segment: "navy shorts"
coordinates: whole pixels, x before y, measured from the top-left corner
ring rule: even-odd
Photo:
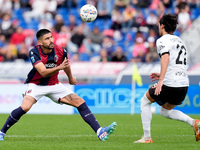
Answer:
[[[149,93],[152,98],[161,106],[165,104],[167,101],[170,104],[174,105],[178,105],[182,104],[183,100],[184,100],[187,93],[188,87],[171,87],[164,85],[163,84],[162,89],[159,95],[154,95],[155,91],[155,88],[151,88],[153,87],[152,85],[149,89]]]

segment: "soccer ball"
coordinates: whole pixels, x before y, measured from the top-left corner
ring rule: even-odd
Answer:
[[[96,7],[90,4],[85,4],[87,5],[82,6],[80,10],[80,16],[82,20],[82,21],[87,22],[91,22],[95,20],[97,16],[98,13]]]

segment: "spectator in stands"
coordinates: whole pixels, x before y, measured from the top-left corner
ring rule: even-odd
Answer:
[[[74,52],[78,52],[78,51],[82,44],[84,39],[85,39],[85,35],[83,33],[83,29],[80,25],[79,27],[77,27],[75,32],[71,37],[71,42],[72,43],[68,42],[68,47],[69,45],[68,50]]]
[[[115,8],[117,8],[118,9],[127,7],[128,4],[129,6],[130,0],[115,0],[114,4]]]
[[[147,25],[149,29],[157,29],[158,18],[157,18],[156,14],[152,11],[150,11],[150,12],[146,19],[146,25]]]
[[[45,17],[48,21],[52,21],[56,14],[57,6],[57,0],[47,0],[47,2],[44,13],[45,13]]]
[[[112,22],[111,29],[116,30],[121,30],[122,28],[123,17],[121,12],[119,11],[121,10],[115,9],[114,9],[112,13],[112,17],[111,18]]]
[[[14,33],[15,29],[12,23],[11,16],[8,14],[4,14],[2,18],[2,20],[0,24],[0,33],[4,35],[5,35],[6,39],[6,40],[10,40],[9,39],[13,33]]]
[[[60,45],[62,47],[67,48],[67,44],[70,40],[71,34],[70,30],[67,26],[63,25],[61,28],[61,31],[57,34],[56,41],[54,42],[56,45]]]
[[[91,32],[89,27],[87,23],[82,21],[80,25],[78,26],[81,26],[83,28],[83,32],[86,37],[90,31]]]
[[[190,25],[190,20],[191,22],[190,17],[190,16],[188,12],[187,11],[186,7],[188,7],[188,5],[182,5],[182,8],[181,6],[180,11],[178,15],[178,25],[177,29],[182,32],[183,31]]]
[[[24,18],[26,22],[26,23],[30,23],[32,19],[34,19],[38,21],[45,16],[45,14],[46,8],[48,4],[48,0],[32,0],[34,1],[29,1],[32,9],[33,10],[24,12]]]
[[[136,28],[137,28],[137,31],[139,27],[144,26],[145,26],[145,19],[140,9],[138,9],[136,13],[136,15],[133,19],[133,25],[132,26]]]
[[[160,34],[156,32],[158,31],[154,29],[150,29],[148,33],[148,37],[153,37],[155,41],[156,41],[157,37],[158,39],[158,34]]]
[[[144,62],[145,60],[145,56],[147,52],[147,50],[145,46],[144,39],[141,37],[137,37],[136,40],[135,44],[133,48],[133,52],[132,54],[133,58],[130,60],[133,62]]]
[[[20,6],[20,8],[25,9],[30,9],[31,7],[29,3],[29,0],[13,0],[13,8],[16,9]]]
[[[157,50],[155,42],[155,38],[153,37],[149,37],[147,41],[148,41],[148,46],[147,51],[148,51],[146,55],[145,60],[147,62],[154,62],[158,60]]]
[[[106,49],[101,49],[100,52],[100,62],[107,62],[111,61],[111,58],[108,56],[107,51]]]
[[[133,23],[133,19],[136,15],[136,11],[131,5],[127,5],[125,9],[125,11],[124,9],[122,16],[123,14],[123,19],[122,26],[125,32],[126,31],[128,30],[132,27]]]
[[[172,5],[172,1],[170,0],[162,0],[163,4],[165,7],[165,8],[170,9]]]
[[[119,46],[117,47],[116,48],[112,56],[112,57],[111,61],[116,62],[123,62],[127,61],[127,59],[125,55],[123,53],[122,47]]]
[[[98,0],[86,0],[87,5],[88,4],[92,4],[93,6],[97,7],[97,4]]]
[[[29,49],[30,51],[31,47],[32,49],[35,43],[35,33],[33,29],[24,29],[23,33],[25,36],[25,45],[28,51]]]
[[[46,29],[50,30],[52,27],[54,25],[45,18],[42,18],[41,22],[39,23],[38,27],[39,31],[41,29]]]
[[[112,56],[113,51],[114,53],[114,42],[111,37],[107,36],[108,37],[104,37],[103,40],[102,44],[102,48],[106,50],[107,52],[108,57],[111,58]]]
[[[103,41],[103,37],[104,37],[102,33],[100,32],[98,27],[94,27],[93,31],[88,33],[87,38],[88,39],[84,40],[84,44],[86,48],[88,54],[93,55],[93,53],[99,53],[99,52],[101,48],[101,46],[99,45],[101,45]]]
[[[17,31],[13,33],[10,39],[11,44],[17,45],[16,46],[18,51],[21,49],[22,45],[23,43],[24,45],[25,39],[25,35],[23,33],[23,28],[21,27],[19,27],[15,30]]]
[[[187,0],[187,2],[190,8],[200,8],[200,1],[198,0]]]
[[[98,18],[106,19],[110,19],[111,18],[112,6],[111,0],[98,0],[97,7],[98,14]]]
[[[150,10],[157,10],[159,7],[159,0],[152,0],[151,5],[149,7]]]
[[[165,12],[166,10],[166,9],[162,1],[159,1],[159,3],[157,13],[158,18],[161,18]]]
[[[69,18],[69,25],[68,25],[71,32],[74,32],[74,30],[77,26],[77,24],[76,17],[74,15],[70,15]]]
[[[138,42],[136,41],[140,36],[142,38],[142,42],[146,41],[145,40],[145,38],[142,32],[139,30],[136,34],[134,41],[134,42]]]
[[[61,29],[62,26],[65,25],[64,22],[62,15],[58,14],[55,16],[55,26],[54,24],[55,31],[59,33]]]
[[[62,8],[66,8],[67,7],[66,4],[66,0],[57,0],[57,9]]]
[[[22,59],[20,60],[28,61],[29,60],[28,53],[29,52],[25,44],[24,43],[22,44],[21,45],[20,49],[17,54],[17,59]]]
[[[132,4],[136,6],[136,7],[143,8],[148,8],[150,4],[150,0],[132,0],[132,2],[131,0]]]
[[[4,59],[3,54],[4,56],[4,47],[9,43],[7,43],[5,35],[0,35],[0,61],[1,63]]]
[[[72,62],[79,62],[80,60],[80,58],[79,53],[74,53],[71,58]]]
[[[9,41],[7,45],[2,48],[1,53],[3,55],[4,59],[4,61],[14,61],[17,56],[17,49],[16,45],[13,44]]]
[[[0,0],[0,17],[4,15],[2,14],[6,14],[6,13],[10,14],[12,11],[12,4],[11,0]]]
[[[0,38],[0,48],[1,48],[7,45],[7,43],[5,35],[2,35],[1,33]]]
[[[12,9],[17,10],[18,10],[22,7],[21,6],[20,0],[12,0]]]

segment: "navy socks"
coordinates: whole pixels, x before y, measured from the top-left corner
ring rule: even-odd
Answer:
[[[2,129],[0,130],[4,133],[6,133],[9,128],[17,122],[20,118],[20,117],[26,113],[21,107],[19,107],[17,108],[11,112],[11,113],[4,125]]]
[[[96,119],[88,107],[86,103],[81,104],[78,108],[77,108],[80,114],[86,123],[88,123],[95,132],[95,134],[100,127],[101,127]]]
[[[95,132],[95,134],[100,127],[101,127],[96,119],[88,107],[86,103],[81,104],[78,108],[77,108],[80,114],[86,123],[88,123]],[[16,108],[18,109],[13,110],[5,123],[2,129],[0,130],[4,133],[6,133],[8,129],[18,121],[21,117],[23,115],[26,113],[21,107]]]

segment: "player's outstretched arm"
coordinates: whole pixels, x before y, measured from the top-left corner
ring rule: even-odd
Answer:
[[[35,65],[35,67],[40,74],[44,77],[47,77],[52,75],[58,72],[59,71],[64,69],[65,68],[69,67],[69,60],[68,60],[65,58],[63,62],[58,66],[53,68],[48,68],[48,70],[42,62],[41,62]]]

